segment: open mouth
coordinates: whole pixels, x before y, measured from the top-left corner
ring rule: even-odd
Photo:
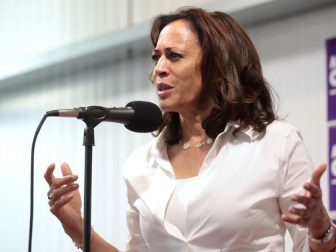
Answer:
[[[164,91],[174,88],[166,84],[162,83],[160,85],[159,83],[157,87],[158,91]]]
[[[172,86],[162,83],[161,83],[157,85],[157,94],[160,99],[165,99],[169,97],[171,95],[173,88]]]

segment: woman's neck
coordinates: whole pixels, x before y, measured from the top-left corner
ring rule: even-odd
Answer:
[[[180,113],[180,124],[182,132],[182,141],[185,142],[192,142],[190,143],[199,142],[205,140],[208,138],[206,133],[202,126],[202,123],[204,119],[201,115],[193,116],[195,115],[188,115],[190,116],[182,115]]]

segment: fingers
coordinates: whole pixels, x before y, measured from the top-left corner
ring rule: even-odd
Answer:
[[[280,217],[285,221],[294,224],[298,224],[302,226],[307,226],[308,223],[311,217],[311,213],[310,209],[307,208],[302,206],[300,207],[295,207],[293,206],[289,208],[289,212],[288,214],[284,214]]]
[[[72,172],[69,165],[65,162],[61,164],[61,169],[62,173],[64,176],[71,175],[72,175]]]
[[[302,226],[306,226],[309,221],[311,217],[311,211],[310,209],[314,208],[316,205],[316,200],[311,199],[310,197],[298,195],[291,196],[291,200],[301,204],[298,208],[293,206],[288,209],[290,213],[282,215],[282,219],[287,222],[294,224],[298,224]]]
[[[51,192],[52,191],[56,189],[65,185],[70,184],[74,182],[78,179],[78,176],[76,175],[67,175],[67,176],[60,178],[56,178],[54,179],[52,184],[50,188]]]
[[[57,211],[73,199],[73,194],[69,194],[65,196],[58,200],[54,202],[55,201],[49,201],[50,211],[54,214],[56,214]]]
[[[60,199],[61,199],[71,192],[75,191],[76,190],[80,187],[79,186],[78,184],[71,183],[57,189],[49,190],[48,195],[49,200],[52,202],[56,202]]]
[[[308,209],[310,209],[315,208],[317,203],[316,199],[309,196],[301,195],[293,195],[291,198],[291,200],[301,204]]]
[[[325,164],[320,164],[318,168],[314,170],[313,175],[312,173],[311,183],[315,184],[316,185],[320,186],[320,179],[323,174],[325,171],[327,167],[327,165]]]
[[[303,218],[301,216],[294,214],[290,214],[290,213],[288,214],[283,214],[281,217],[283,221],[294,224],[298,224],[302,226],[305,226],[305,222]]]
[[[322,197],[322,193],[321,188],[317,185],[311,182],[309,182],[304,184],[304,189],[306,190],[305,195],[308,197],[316,198],[320,198]]]
[[[297,203],[301,204],[301,207],[291,207],[288,209],[290,213],[282,215],[282,220],[293,224],[297,224],[310,228],[315,227],[320,225],[322,219],[321,216],[321,209],[323,209],[322,195],[322,191],[320,187],[320,180],[327,167],[326,164],[320,164],[313,172],[310,182],[305,183],[303,186],[305,191],[304,195],[292,195],[291,200]]]
[[[68,164],[64,162],[61,166],[61,170],[64,177],[56,178],[53,174],[55,168],[55,164],[53,163],[48,166],[44,176],[50,187],[50,188],[47,194],[49,201],[49,206],[54,207],[54,206],[58,207],[67,203],[70,194],[79,188],[79,185],[74,183],[78,178],[78,176],[73,174]]]
[[[61,170],[63,175],[64,176],[60,178],[56,178],[53,174],[53,173],[55,169],[55,164],[53,163],[48,166],[46,171],[44,175],[44,177],[48,183],[50,187],[50,191],[49,191],[48,195],[55,189],[70,183],[72,183],[78,179],[78,176],[73,174],[68,164],[66,163],[62,163],[61,166]]]
[[[303,208],[293,207],[292,206],[289,210],[291,214],[298,216],[302,220],[309,220],[310,216],[311,218],[311,214],[309,210],[310,209]]]
[[[55,164],[54,163],[50,164],[47,168],[46,173],[45,171],[44,177],[47,182],[49,185],[50,187],[53,182],[55,178],[53,174],[53,173],[55,169]]]

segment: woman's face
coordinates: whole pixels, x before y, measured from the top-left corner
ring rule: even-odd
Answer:
[[[186,21],[182,20],[177,20],[164,27],[160,33],[157,44],[153,52],[152,56],[155,66],[152,75],[152,80],[155,85],[161,109],[166,112],[179,112],[177,113],[191,112],[195,109],[198,109],[199,100],[202,89],[202,81],[200,69],[201,52],[201,48],[197,37],[191,29]]]

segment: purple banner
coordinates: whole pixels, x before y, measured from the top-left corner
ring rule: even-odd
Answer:
[[[327,54],[327,90],[328,114],[329,136],[329,146],[328,150],[329,164],[329,204],[331,217],[336,224],[336,37],[331,39],[327,40],[326,44]]]
[[[332,39],[327,40],[326,44],[327,48],[327,71],[328,89],[327,87],[328,93],[327,95],[328,99],[328,121],[335,120],[336,120],[336,38],[332,38]]]
[[[335,223],[336,219],[336,127],[329,127],[329,178],[329,188],[330,210],[331,216]]]

